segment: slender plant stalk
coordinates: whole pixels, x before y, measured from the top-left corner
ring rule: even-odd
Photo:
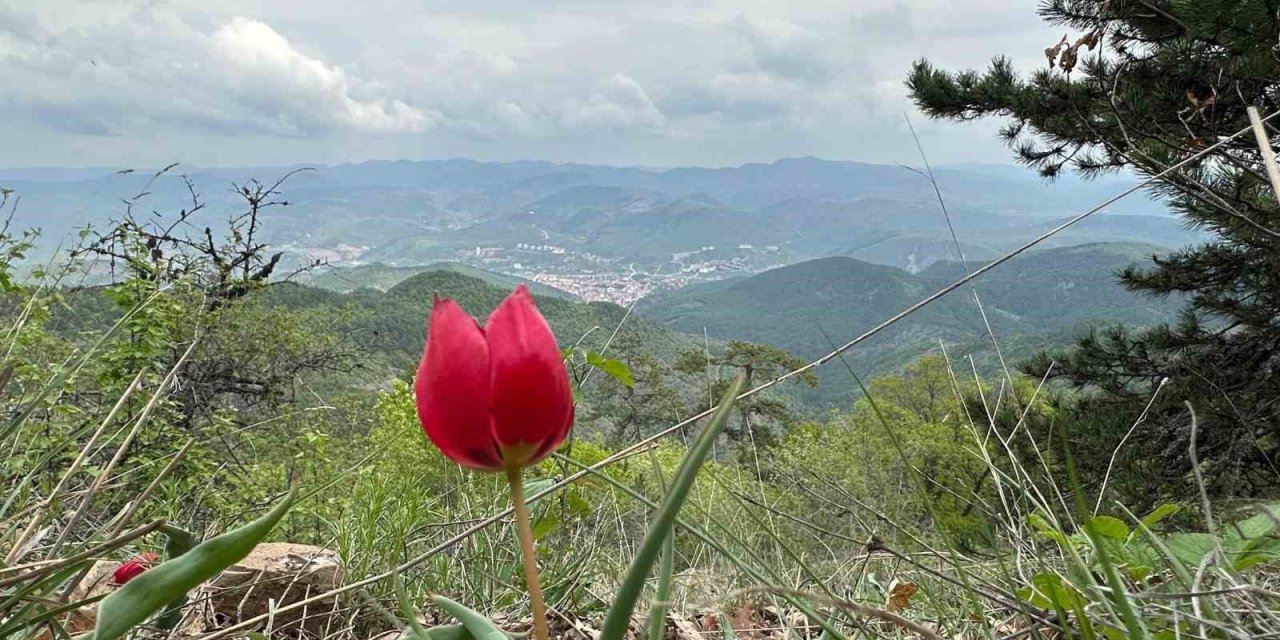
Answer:
[[[548,640],[549,634],[543,597],[540,584],[536,560],[536,548],[532,530],[531,517],[523,496],[522,469],[518,467],[507,468],[507,475],[522,553],[524,569],[533,617],[534,633],[536,640]]]

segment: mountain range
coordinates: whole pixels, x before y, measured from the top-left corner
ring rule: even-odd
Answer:
[[[672,255],[704,248],[771,247],[748,264],[758,269],[822,257],[845,256],[919,272],[935,262],[955,258],[955,244],[928,179],[906,167],[802,158],[730,167],[655,169],[538,162],[482,162],[470,160],[371,162],[316,167],[293,174],[282,184],[280,200],[290,204],[264,210],[263,239],[294,256],[322,257],[336,264],[382,263],[403,267],[463,259],[485,247],[509,251],[522,244],[564,248],[566,257],[587,256],[590,260],[569,268],[622,269],[630,263],[647,269],[670,269]],[[42,227],[49,247],[84,224],[105,225],[133,200],[135,215],[171,214],[192,205],[183,172],[207,206],[196,223],[214,226],[241,209],[232,185],[256,179],[269,183],[296,168],[258,167],[205,169],[177,167],[156,178],[153,172],[82,169],[0,169],[0,184],[20,197],[13,224]],[[1008,168],[976,165],[937,168],[935,174],[961,247],[969,260],[989,259],[1133,184],[1131,177],[1115,176],[1087,182],[1066,177],[1053,184]],[[1203,237],[1184,228],[1155,201],[1138,193],[1053,239],[1048,246],[1069,246],[1104,241],[1146,242],[1173,249]]]
[[[966,264],[939,262],[917,274],[842,256],[807,261],[754,275],[698,284],[641,300],[633,313],[613,303],[583,303],[549,287],[535,287],[535,297],[563,346],[579,344],[586,349],[602,349],[615,328],[644,352],[671,363],[679,352],[737,340],[773,344],[807,359],[819,357],[965,275]],[[958,371],[967,371],[970,356],[981,375],[994,377],[999,371],[991,340],[993,333],[1010,368],[1039,349],[1064,346],[1090,327],[1114,323],[1147,326],[1172,319],[1182,302],[1178,299],[1141,297],[1121,287],[1115,274],[1127,266],[1148,264],[1159,248],[1150,245],[1107,243],[1028,252],[988,272],[974,284],[953,292],[847,353],[847,364],[862,377],[893,373],[918,358],[945,346]],[[315,308],[340,310],[351,318],[352,334],[376,361],[397,370],[413,365],[420,353],[426,310],[433,294],[457,298],[469,312],[482,319],[519,280],[506,275],[463,266],[442,264],[411,274],[383,291],[369,287],[350,289],[331,274],[322,274],[309,284],[273,287],[273,301],[298,309]],[[804,410],[820,412],[855,397],[847,369],[837,361],[819,370],[818,388],[790,390]],[[992,330],[989,334],[974,298],[975,289]]]

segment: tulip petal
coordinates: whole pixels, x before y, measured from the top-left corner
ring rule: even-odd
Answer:
[[[485,334],[488,342],[492,375],[494,434],[504,449],[527,447],[526,458],[515,462],[521,464],[532,464],[553,451],[565,439],[573,417],[572,392],[563,359],[551,329],[537,309],[526,287],[521,285],[499,305],[486,323]]]
[[[467,467],[492,471],[501,470],[503,466],[493,431],[490,411],[491,391],[490,356],[484,333],[473,318],[452,300],[436,298],[431,311],[426,349],[415,380],[415,391],[418,414],[427,436],[447,457]]]

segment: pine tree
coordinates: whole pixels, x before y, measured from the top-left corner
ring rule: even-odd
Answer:
[[[1187,304],[1177,323],[1144,330],[1116,328],[1089,333],[1070,351],[1043,354],[1023,366],[1033,376],[1048,371],[1084,389],[1070,408],[1079,421],[1076,446],[1093,452],[1092,460],[1101,467],[1145,409],[1147,414],[1121,453],[1148,497],[1153,487],[1175,493],[1188,488],[1191,414],[1196,413],[1198,458],[1215,494],[1256,495],[1280,489],[1280,212],[1253,134],[1229,138],[1249,125],[1246,107],[1256,106],[1264,117],[1280,109],[1280,0],[1048,0],[1040,4],[1041,17],[1069,32],[1045,51],[1047,66],[1027,76],[1018,75],[1007,58],[996,58],[986,72],[940,70],[926,60],[915,63],[907,83],[918,106],[931,117],[964,120],[995,116],[1008,120],[1000,134],[1022,162],[1049,178],[1071,169],[1087,176],[1125,170],[1150,178],[1222,141],[1223,145],[1156,182],[1155,191],[1191,226],[1213,232],[1211,242],[1167,254],[1119,274],[1127,288],[1153,296],[1184,295]]]

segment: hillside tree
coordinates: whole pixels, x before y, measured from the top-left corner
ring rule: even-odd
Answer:
[[[707,398],[708,404],[723,396],[736,376],[740,374],[745,378],[745,388],[749,388],[802,367],[805,361],[778,347],[742,341],[730,341],[722,349],[709,352],[688,349],[680,354],[675,365],[677,371],[697,377],[704,376],[707,382]],[[739,447],[748,446],[761,450],[775,443],[784,429],[794,421],[791,405],[786,399],[775,394],[759,393],[738,401],[734,406],[737,422],[726,425],[724,434]],[[812,387],[817,385],[817,377],[809,370],[795,377],[796,382]]]
[[[1192,227],[1213,232],[1210,242],[1161,255],[1118,274],[1125,287],[1148,296],[1186,295],[1189,301],[1176,322],[1147,329],[1115,328],[1089,333],[1069,351],[1042,354],[1025,365],[1027,373],[1063,378],[1088,391],[1069,408],[1080,418],[1077,444],[1095,452],[1092,462],[1102,464],[1147,409],[1135,437],[1126,444],[1121,462],[1143,467],[1138,475],[1148,487],[1189,489],[1190,404],[1197,416],[1199,458],[1215,493],[1254,495],[1274,490],[1280,480],[1276,459],[1280,451],[1280,212],[1253,135],[1232,136],[1250,126],[1246,108],[1257,107],[1265,117],[1280,108],[1280,4],[1275,0],[1045,0],[1039,15],[1068,33],[1060,41],[1047,43],[1045,66],[1031,74],[1018,74],[1011,61],[1000,56],[984,71],[946,71],[925,60],[916,62],[906,82],[916,103],[928,116],[964,121],[997,116],[1007,122],[1000,134],[1021,162],[1049,178],[1071,170],[1087,177],[1121,171],[1151,178],[1182,162],[1189,162],[1154,182],[1153,190]]]

